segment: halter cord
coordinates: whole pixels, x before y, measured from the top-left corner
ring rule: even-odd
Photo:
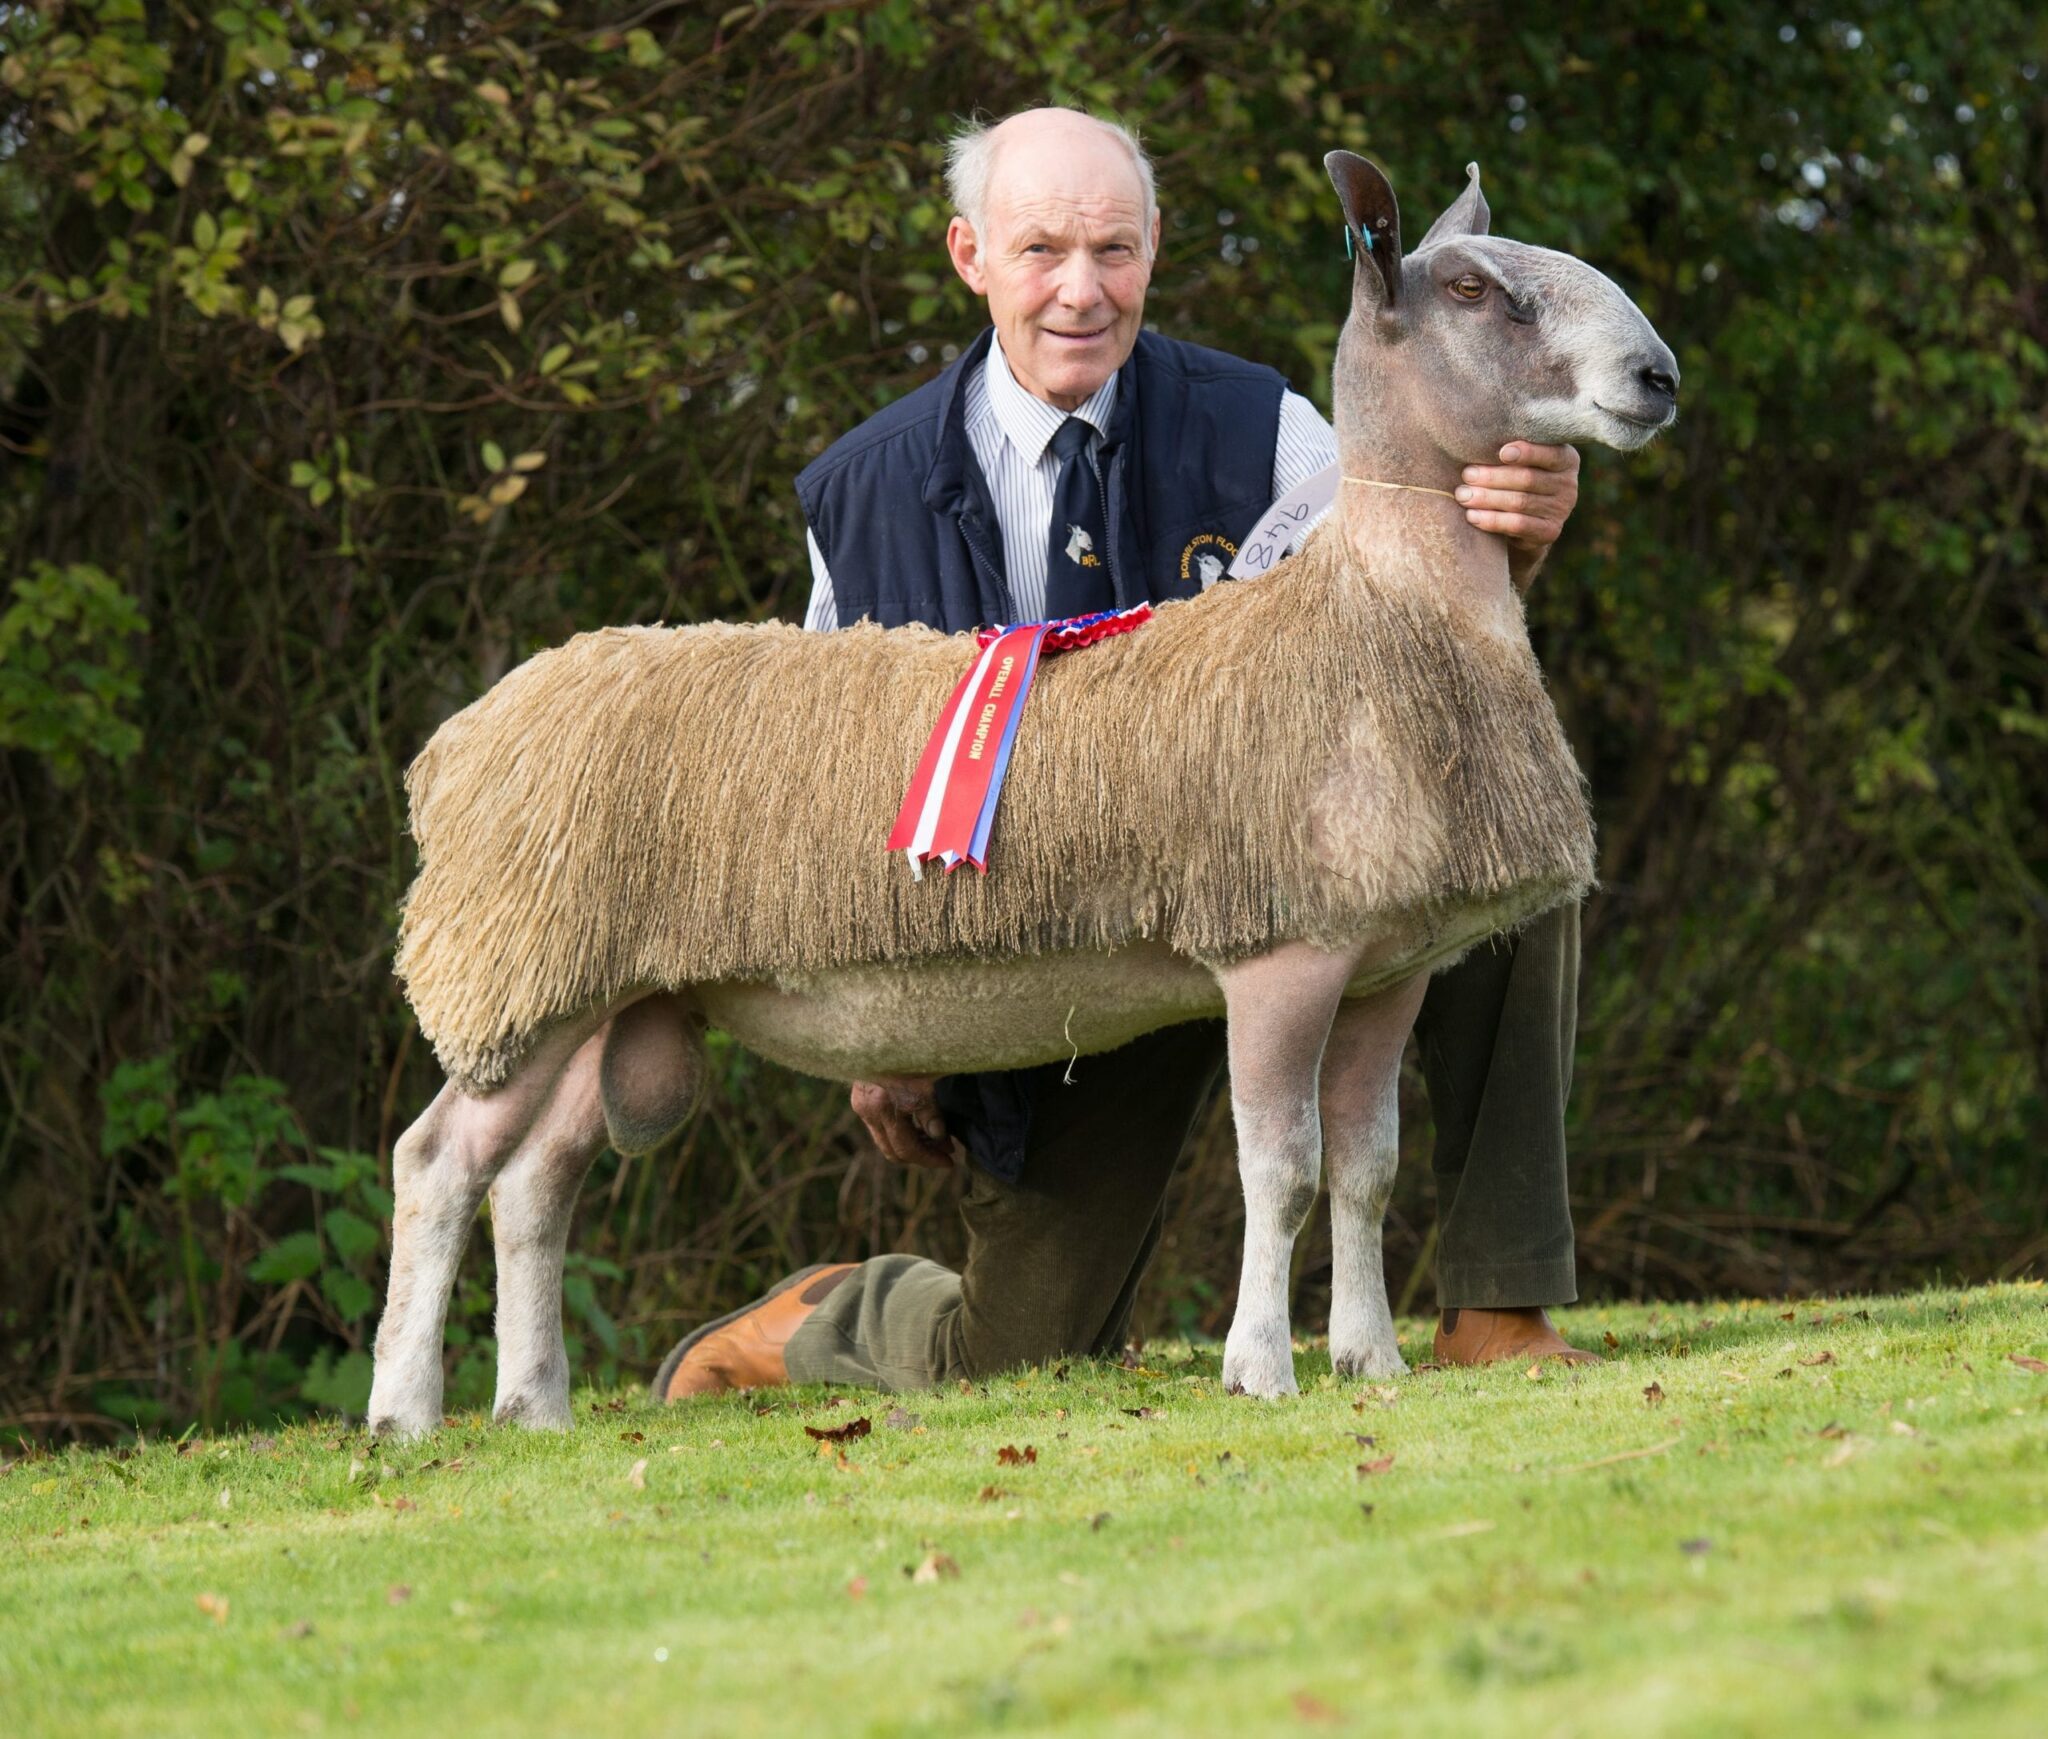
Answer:
[[[1345,474],[1340,478],[1343,482],[1378,488],[1436,495],[1456,501],[1456,497],[1452,492],[1433,488],[1363,478]]]

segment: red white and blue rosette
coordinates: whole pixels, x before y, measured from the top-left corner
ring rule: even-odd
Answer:
[[[948,872],[964,861],[985,873],[993,822],[1018,726],[1042,656],[1050,653],[1081,648],[1139,627],[1154,614],[1148,603],[1124,610],[978,631],[979,656],[952,693],[926,743],[885,847],[906,852],[914,876],[922,876],[922,865],[936,858]]]

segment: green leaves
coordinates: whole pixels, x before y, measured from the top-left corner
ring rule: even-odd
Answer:
[[[319,1237],[311,1232],[298,1232],[281,1238],[248,1266],[246,1271],[251,1279],[262,1283],[278,1284],[310,1278],[319,1271],[322,1255]]]
[[[132,640],[148,627],[140,610],[112,576],[90,563],[53,564],[39,560],[11,587],[11,601],[0,617],[0,747],[22,748],[39,757],[60,786],[76,785],[92,760],[127,761],[142,744],[141,730],[128,715],[142,693]]]
[[[332,1208],[323,1216],[322,1227],[324,1236],[344,1262],[354,1262],[366,1257],[382,1243],[382,1233],[377,1227],[345,1208]]]

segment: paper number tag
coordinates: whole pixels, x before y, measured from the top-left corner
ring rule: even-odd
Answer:
[[[1340,481],[1340,465],[1334,462],[1287,492],[1266,511],[1226,572],[1229,579],[1256,577],[1271,571],[1289,547],[1334,500]]]

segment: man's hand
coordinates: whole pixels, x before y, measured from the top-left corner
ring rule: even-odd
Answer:
[[[1516,441],[1501,448],[1501,465],[1466,466],[1456,495],[1473,527],[1503,536],[1510,545],[1510,576],[1518,589],[1525,589],[1560,533],[1577,500],[1580,457],[1575,448]]]
[[[951,1168],[957,1145],[948,1134],[934,1097],[934,1078],[894,1077],[881,1082],[856,1082],[851,1089],[851,1103],[884,1157],[895,1164],[936,1169]]]

